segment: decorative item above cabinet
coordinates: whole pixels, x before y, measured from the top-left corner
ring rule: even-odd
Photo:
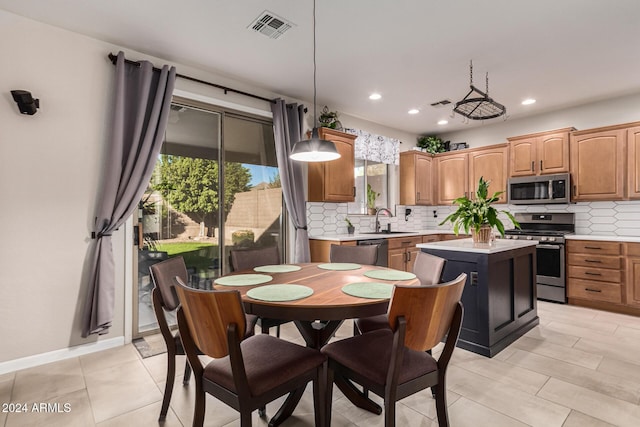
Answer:
[[[510,160],[509,177],[564,173],[569,171],[570,166],[569,159],[569,134],[576,129],[574,127],[560,129],[507,138],[510,143]]]

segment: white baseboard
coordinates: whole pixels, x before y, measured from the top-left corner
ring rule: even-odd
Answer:
[[[5,362],[0,362],[0,375],[53,362],[59,361],[92,353],[116,347],[123,346],[125,341],[123,336],[102,340],[95,342],[39,354],[25,357]]]

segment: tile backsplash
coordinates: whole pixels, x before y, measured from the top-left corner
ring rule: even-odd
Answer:
[[[640,201],[621,201],[617,202],[595,202],[558,205],[537,205],[533,206],[517,205],[496,205],[497,210],[506,210],[511,213],[522,212],[574,212],[576,221],[576,234],[610,235],[627,236],[640,236]],[[375,230],[375,217],[366,215],[347,215],[347,203],[338,203],[307,202],[307,217],[310,236],[341,234],[347,234],[347,225],[343,218],[348,217],[355,227],[355,233],[368,232]],[[441,230],[452,230],[450,222],[440,227],[439,223],[455,210],[455,206],[409,206],[397,205],[390,210],[395,214],[392,218],[380,215],[380,222],[383,229],[390,221],[392,230],[413,231],[436,229]],[[502,213],[500,217],[505,224],[505,228],[512,228],[511,222]],[[405,219],[405,208],[411,209],[411,214]]]

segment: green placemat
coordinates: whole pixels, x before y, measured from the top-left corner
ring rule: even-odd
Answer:
[[[364,275],[370,278],[376,279],[387,280],[408,280],[416,278],[416,275],[412,273],[398,270],[371,270],[364,273]]]
[[[319,264],[318,267],[319,268],[327,270],[343,271],[348,270],[355,270],[361,268],[361,264],[351,263],[327,263],[325,264]]]
[[[289,265],[285,264],[283,265],[267,265],[255,267],[254,271],[258,272],[271,273],[277,273],[290,272],[297,271],[301,269],[301,267],[297,265]]]
[[[237,274],[239,275],[234,275],[217,278],[214,282],[216,284],[226,286],[248,286],[260,284],[268,282],[273,279],[272,276],[261,274]]]
[[[254,299],[273,302],[287,301],[291,301],[305,298],[313,294],[313,289],[306,286],[294,284],[273,284],[269,285],[266,285],[255,288],[249,290],[246,295]]]
[[[342,291],[347,294],[350,295],[363,298],[376,299],[390,299],[394,286],[388,283],[372,282],[355,282],[343,286]]]

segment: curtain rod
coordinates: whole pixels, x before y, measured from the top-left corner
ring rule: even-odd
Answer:
[[[177,73],[176,72],[176,76],[181,78],[221,89],[222,89],[226,95],[228,91],[239,94],[261,100],[271,103],[275,103],[275,100],[263,97],[217,84],[209,82],[203,80],[188,76]],[[109,53],[108,57],[114,66],[117,61],[117,55]],[[124,59],[127,64],[139,66],[141,62]],[[154,70],[159,71],[159,68],[153,67]]]

